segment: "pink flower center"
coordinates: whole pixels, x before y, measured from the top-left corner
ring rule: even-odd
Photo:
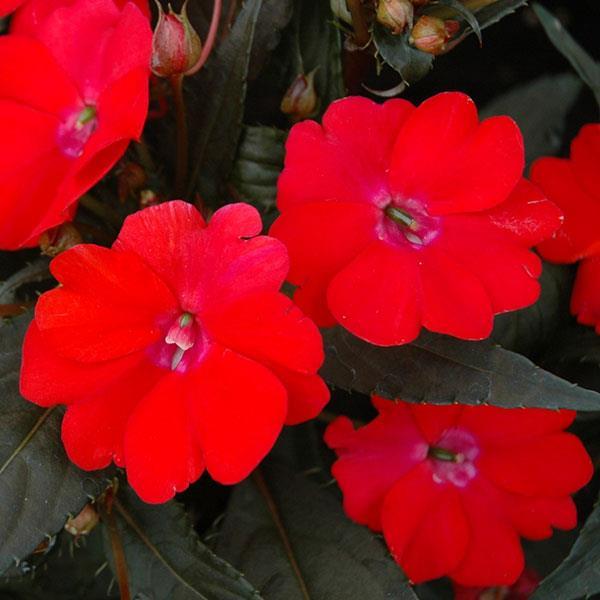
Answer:
[[[434,481],[438,483],[450,483],[458,487],[464,487],[477,475],[477,468],[475,463],[480,451],[473,435],[468,431],[458,428],[451,428],[445,432],[436,445],[429,448],[428,457],[432,464]]]
[[[86,144],[97,127],[97,111],[95,106],[87,105],[82,108],[73,109],[68,112],[63,120],[59,125],[57,132],[57,143],[62,153],[69,158],[77,158],[82,155]]]
[[[149,353],[153,363],[160,367],[179,372],[186,372],[198,364],[205,355],[208,350],[210,343],[206,335],[195,316],[188,312],[182,312],[168,327],[164,338],[150,348]]]
[[[388,200],[382,208],[383,214],[379,229],[380,237],[391,243],[404,245],[408,244],[415,248],[420,248],[432,241],[438,234],[440,230],[440,218],[430,216],[422,203],[415,200],[402,201]]]

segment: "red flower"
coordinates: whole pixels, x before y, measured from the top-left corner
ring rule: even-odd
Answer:
[[[62,286],[41,296],[24,344],[21,389],[24,397],[42,406],[68,405],[61,434],[70,460],[85,470],[104,468],[112,461],[127,469],[128,480],[144,501],[163,502],[196,480],[206,468],[215,480],[228,484],[242,480],[270,450],[283,425],[301,422],[317,415],[328,400],[328,389],[316,373],[324,358],[319,330],[279,290],[289,267],[285,247],[275,239],[258,235],[262,226],[257,210],[245,204],[228,205],[216,212],[207,226],[192,205],[176,201],[143,210],[129,217],[111,250],[86,243],[64,252],[51,262],[52,272]]]
[[[576,508],[569,495],[587,483],[592,475],[592,464],[580,441],[574,436],[563,431],[574,420],[575,412],[537,409],[504,409],[493,407],[439,406],[392,402],[375,397],[373,401],[380,415],[367,425],[355,431],[348,417],[340,417],[328,427],[324,440],[339,455],[332,472],[344,492],[344,508],[351,518],[383,533],[392,554],[412,581],[421,582],[447,575],[463,586],[510,585],[518,579],[524,565],[519,536],[537,540],[549,537],[553,527],[569,529],[576,525]]]
[[[130,140],[139,137],[147,114],[149,65],[152,36],[148,20],[134,3],[128,1],[121,11],[112,0],[64,0],[37,21],[34,27],[25,26],[28,21],[16,19],[10,35],[0,37],[0,124],[3,134],[0,143],[0,195],[2,199],[2,220],[0,226],[0,248],[12,249],[35,243],[42,232],[71,218],[78,198],[99,180],[123,154]],[[34,10],[27,4],[23,11]]]
[[[561,208],[565,216],[564,224],[555,234],[553,238],[541,244],[538,248],[543,257],[557,263],[572,263],[580,260],[571,302],[571,310],[582,324],[595,326],[600,334],[600,189],[598,185],[598,172],[600,168],[600,124],[590,124],[583,127],[572,143],[570,160],[546,157],[536,161],[531,170],[531,178],[542,188],[549,198]]]
[[[270,233],[287,243],[291,261],[290,282],[299,286],[294,300],[322,326],[333,325],[336,321],[364,340],[380,345],[396,345],[414,340],[421,327],[467,339],[483,339],[491,333],[494,314],[525,307],[535,302],[539,294],[540,259],[528,249],[552,233],[560,225],[560,213],[537,189],[521,177],[523,166],[523,142],[516,124],[507,117],[493,117],[479,124],[475,105],[466,95],[444,92],[415,107],[403,100],[392,100],[380,105],[354,96],[331,104],[323,119],[323,127],[310,120],[295,125],[288,139],[285,167],[279,181],[278,206],[281,212]]]

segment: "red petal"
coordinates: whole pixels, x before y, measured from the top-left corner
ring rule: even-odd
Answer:
[[[384,411],[368,425],[355,430],[347,417],[339,417],[327,428],[324,442],[338,454],[338,459],[334,464],[332,472],[344,494],[344,507],[347,514],[354,520],[377,530],[381,530],[381,509],[385,496],[394,485],[419,463],[425,459],[428,449],[427,443],[417,428],[406,403],[389,403],[390,409]]]
[[[497,227],[514,235],[528,247],[535,245],[549,237],[561,226],[563,219],[561,210],[554,204],[546,198],[540,189],[525,179],[521,179],[506,201],[486,213],[493,224]]]
[[[476,275],[464,267],[436,245],[432,244],[421,251],[420,269],[422,292],[422,324],[429,330],[471,340],[482,339],[489,336],[493,327],[493,315],[491,303],[485,288]]]
[[[574,171],[582,186],[589,194],[595,198],[600,206],[600,186],[598,182],[598,164],[600,164],[600,124],[595,123],[586,125],[582,128],[571,144],[571,160]]]
[[[434,483],[430,466],[427,462],[421,462],[398,480],[385,495],[385,500],[381,509],[381,522],[386,542],[394,559],[406,570],[407,565],[415,569],[415,573],[407,572],[407,576],[412,580],[415,575],[422,581],[428,578],[426,570],[429,564],[430,554],[421,557],[422,569],[416,568],[415,561],[408,553],[411,544],[425,520],[427,520],[446,488],[441,485]],[[435,577],[440,575],[432,571],[430,576]],[[460,561],[460,553],[455,560]],[[437,552],[438,547],[431,551]],[[462,540],[457,540],[460,546]]]
[[[301,373],[312,374],[319,369],[324,359],[321,335],[314,323],[301,312],[287,296],[276,292],[264,292],[245,297],[220,309],[216,308],[209,312],[203,313],[202,321],[210,336],[223,346],[261,363],[273,363]]]
[[[572,423],[576,415],[575,411],[565,410],[552,410],[531,408],[525,409],[507,409],[490,406],[482,406],[478,407],[464,407],[459,422],[460,426],[474,433],[483,445],[495,447],[512,446],[521,444],[552,433],[563,431]]]
[[[538,540],[545,539],[551,536],[553,532],[552,526],[565,530],[574,528],[577,524],[577,511],[573,501],[569,496],[555,498],[549,497],[536,497],[530,498],[512,494],[505,494],[505,510],[510,516],[514,527],[520,535],[529,539]]]
[[[87,0],[76,0],[44,14],[33,27],[26,32],[40,41],[51,51],[57,62],[78,85],[82,97],[93,102],[106,87],[128,72],[139,67],[144,67],[149,78],[149,64],[152,34],[148,20],[132,3],[128,3],[121,13],[113,0],[97,0],[92,4]],[[17,24],[17,32],[22,28]]]
[[[269,234],[284,241],[290,255],[291,266],[288,278],[293,284],[302,285],[311,280],[330,278],[353,259],[363,248],[376,238],[375,226],[381,217],[381,211],[374,206],[356,203],[330,202],[313,202],[290,207],[283,212],[273,224]]]
[[[158,383],[138,404],[127,423],[124,444],[128,480],[142,500],[151,503],[165,502],[188,487],[189,483],[196,481],[205,469],[201,450],[195,439],[190,418],[188,397],[196,391],[190,376],[171,372],[162,377]]]
[[[278,182],[278,207],[282,211],[297,203],[325,200],[336,200],[348,202],[367,202],[382,195],[389,195],[386,178],[391,149],[400,126],[414,109],[411,104],[403,100],[392,100],[380,105],[361,97],[351,97],[336,101],[330,105],[323,118],[323,127],[312,121],[305,121],[294,126],[287,141],[285,167]]]
[[[435,444],[446,430],[454,426],[461,415],[465,407],[458,405],[445,406],[433,405],[407,404],[420,430],[429,444]]]
[[[189,417],[194,429],[196,438],[202,449],[207,470],[216,481],[225,484],[234,484],[245,478],[258,464],[272,447],[281,430],[287,411],[286,391],[282,384],[268,369],[257,363],[230,351],[215,350],[191,376],[194,380],[188,394]]]
[[[581,258],[600,252],[600,238],[597,225],[600,221],[600,201],[589,194],[582,186],[580,180],[576,174],[570,161],[553,158],[541,158],[533,164],[530,175],[533,182],[539,185],[548,198],[560,208],[564,215],[564,224],[551,238],[538,246],[540,253],[548,260],[555,262],[573,262]]]
[[[78,91],[65,72],[56,62],[46,47],[34,39],[14,34],[0,37],[0,98],[18,103],[57,117],[68,107],[76,106],[81,102]],[[14,143],[18,143],[18,136],[9,140]],[[26,122],[18,121],[20,125],[27,126]]]
[[[36,305],[36,320],[46,339],[63,356],[86,362],[97,362],[124,355],[146,347],[160,338],[163,333],[157,319],[177,310],[176,301],[162,282],[135,254],[114,251],[89,244],[82,244],[59,255],[51,264],[52,273],[64,285],[43,295]]]
[[[489,489],[481,480],[477,479],[464,489],[462,496],[463,503],[470,529],[470,537],[467,551],[459,567],[448,575],[455,581],[464,586],[479,586],[510,585],[517,580],[524,567],[524,558],[518,535],[510,524],[505,521],[505,516],[499,513],[498,498],[493,489]]]
[[[393,152],[393,158],[390,173],[390,185],[394,193],[402,197],[424,202],[431,214],[438,215],[460,212],[480,211],[495,206],[506,199],[521,177],[524,164],[524,154],[522,137],[516,123],[507,117],[493,117],[478,124],[476,108],[472,100],[463,94],[450,92],[437,95],[422,103],[401,128]]]
[[[86,394],[69,406],[62,424],[62,439],[70,460],[84,470],[93,470],[107,467],[113,460],[119,466],[125,466],[123,445],[126,428],[132,413],[144,395],[148,393],[157,382],[164,372],[145,362],[109,385],[105,385],[100,389],[89,387]]]
[[[327,305],[327,290],[330,280],[329,276],[321,277],[309,277],[304,284],[296,289],[293,296],[294,301],[301,310],[310,317],[320,327],[331,327],[337,324]]]
[[[466,552],[470,537],[469,524],[466,518],[460,495],[456,488],[447,485],[431,505],[402,554],[400,563],[408,578],[416,584],[446,575],[459,565]],[[404,505],[406,489],[399,491],[398,484],[390,494],[389,502],[397,502],[399,507]],[[387,532],[387,521],[383,529]]]
[[[57,404],[68,404],[85,398],[109,385],[115,380],[119,380],[130,371],[137,367],[144,359],[144,355],[140,353],[131,354],[116,360],[92,364],[61,358],[42,336],[34,320],[28,330],[24,339],[21,372],[21,393],[25,398],[42,406],[51,406]]]
[[[23,0],[0,0],[0,16],[5,16],[12,12],[25,1]]]
[[[595,326],[597,332],[600,334],[600,256],[593,257],[584,259],[579,265],[571,299],[571,312],[576,315],[579,322],[585,325]]]
[[[321,377],[317,375],[305,375],[280,367],[269,365],[269,368],[283,384],[287,391],[288,409],[285,425],[293,425],[307,421],[316,417],[328,402],[330,397],[329,389]]]
[[[340,324],[355,335],[373,344],[384,346],[398,345],[412,341],[417,337],[421,326],[419,299],[417,258],[414,252],[407,249],[394,247],[383,242],[374,242],[332,280],[328,290],[328,305],[333,315]]]
[[[436,244],[441,252],[446,253],[476,276],[483,285],[491,302],[492,311],[496,314],[525,307],[534,303],[539,296],[540,288],[537,279],[541,273],[541,262],[538,256],[516,240],[513,235],[494,226],[484,217],[472,215],[450,216],[444,220],[443,233],[431,244]]]
[[[531,442],[482,453],[478,463],[479,467],[486,477],[507,491],[528,496],[540,495],[549,496],[564,496],[573,493],[589,482],[593,472],[592,463],[585,449],[577,437],[567,433],[555,433],[538,438]]]

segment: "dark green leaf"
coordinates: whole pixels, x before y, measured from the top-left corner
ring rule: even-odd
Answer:
[[[417,81],[426,75],[432,67],[433,63],[433,55],[418,50],[410,45],[408,41],[409,36],[408,32],[402,35],[393,35],[386,29],[376,24],[373,30],[373,39],[378,52],[382,59],[401,75],[402,79],[408,83],[412,83]]]
[[[60,534],[53,548],[44,556],[23,563],[20,567],[23,574],[19,577],[12,577],[0,583],[0,598],[4,599],[9,592],[11,597],[30,600],[105,600],[117,600],[119,596],[116,585],[112,585],[113,579],[104,551],[101,526],[97,526],[89,535],[77,540],[66,532]],[[109,594],[111,587],[113,592]]]
[[[367,529],[352,523],[343,513],[340,500],[332,489],[324,488],[302,475],[297,475],[280,465],[271,462],[261,467],[261,473],[237,487],[232,495],[217,545],[218,552],[243,571],[260,590],[265,600],[347,600],[351,598],[374,600],[416,600],[416,596],[389,555],[383,543]]]
[[[600,410],[600,394],[576,386],[539,368],[523,356],[503,349],[488,341],[474,342],[465,341],[424,331],[416,341],[407,345],[390,348],[373,346],[356,338],[339,327],[328,330],[324,335],[326,359],[322,374],[328,383],[341,388],[368,394],[373,392],[390,399],[398,398],[413,402],[480,404],[487,403],[503,407],[535,407],[554,408],[565,407],[582,410]]]
[[[569,303],[573,277],[572,269],[568,266],[545,263],[540,279],[541,289],[540,297],[537,302],[528,308],[498,315],[495,320],[495,325],[492,339],[506,349],[530,356],[546,350],[558,327],[569,321]]]
[[[600,65],[592,59],[589,55],[572,37],[556,17],[555,17],[540,4],[534,3],[533,8],[550,40],[557,49],[571,64],[580,77],[591,89],[594,94],[599,105],[600,105]]]
[[[513,13],[519,8],[527,5],[527,0],[500,0],[490,3],[486,0],[464,0],[464,5],[474,13],[481,29],[486,28],[498,22],[505,17]]]
[[[235,163],[232,178],[232,182],[242,200],[252,203],[266,212],[274,209],[277,189],[277,180],[283,167],[285,132],[271,127],[247,126],[244,130]]]
[[[137,594],[145,598],[177,600],[260,600],[260,596],[237,570],[215,555],[201,543],[183,507],[173,501],[160,505],[149,505],[142,502],[130,488],[121,488],[113,510],[117,516],[118,526],[127,562],[130,589],[133,597]],[[107,541],[107,553],[110,553],[110,542]]]
[[[578,538],[567,557],[557,569],[544,579],[532,597],[532,600],[545,600],[549,599],[572,600],[579,598],[587,598],[600,591],[600,545],[598,541],[600,537],[600,507],[596,506],[582,529]]]
[[[574,75],[567,73],[550,76],[544,76],[517,87],[499,96],[482,110],[481,117],[485,118],[495,115],[507,115],[512,117],[518,124],[523,134],[525,145],[526,161],[529,165],[533,160],[543,155],[552,155],[557,153],[561,148],[567,115],[574,104],[581,89],[581,81]]]
[[[281,10],[267,0],[248,0],[243,6],[229,35],[222,41],[205,67],[189,84],[190,99],[191,143],[191,184],[188,196],[196,189],[204,199],[214,203],[222,199],[223,185],[230,175],[241,131],[251,54],[255,45],[259,49],[264,62],[264,49],[267,39],[278,39],[279,30],[287,24],[287,20],[282,18]]]
[[[69,515],[78,513],[89,498],[99,495],[107,479],[102,473],[85,473],[74,466],[67,458],[60,439],[61,409],[44,410],[24,400],[19,394],[19,376],[22,339],[31,317],[24,316],[0,326],[0,573],[31,553],[44,538],[51,537],[62,528]]]

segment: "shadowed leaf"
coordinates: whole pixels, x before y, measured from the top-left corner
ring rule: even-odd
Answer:
[[[382,543],[372,531],[351,522],[343,513],[340,500],[332,489],[322,487],[302,475],[297,475],[281,465],[271,461],[261,467],[262,475],[248,480],[236,488],[231,498],[217,545],[217,551],[244,572],[259,589],[265,600],[345,600],[352,598],[375,600],[416,600],[416,596]],[[295,573],[294,562],[300,573]]]
[[[178,600],[260,600],[260,596],[240,573],[201,543],[186,512],[182,506],[173,501],[159,505],[149,505],[142,502],[129,487],[120,488],[118,499],[113,508],[117,517],[118,527],[127,563],[130,590],[133,596],[161,599]],[[106,538],[107,554],[111,554],[110,541]]]
[[[31,318],[28,314],[0,326],[0,572],[27,556],[43,541],[61,529],[69,515],[78,513],[89,498],[100,494],[108,478],[102,472],[88,473],[81,471],[68,460],[60,440],[61,409],[45,410],[25,401],[19,394],[19,376],[22,338]]]
[[[374,346],[360,340],[339,327],[324,332],[326,361],[321,373],[328,383],[337,387],[366,394],[375,393],[390,399],[400,398],[407,401],[446,404],[454,402],[475,405],[485,403],[503,407],[569,408],[583,410],[600,410],[600,394],[577,386],[543,370],[521,355],[503,349],[488,341],[471,342],[424,331],[415,342],[402,346],[387,348]]]

